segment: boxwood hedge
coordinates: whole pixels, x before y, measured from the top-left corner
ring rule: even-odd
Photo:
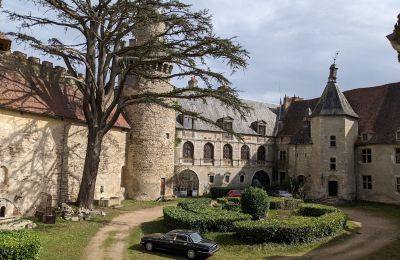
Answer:
[[[0,232],[0,259],[14,260],[15,259],[25,259],[29,260],[34,259],[38,259],[39,251],[41,247],[38,237],[34,233],[27,231],[23,230],[21,231],[4,231]]]
[[[269,197],[270,201],[270,209],[278,210],[282,209],[287,210],[291,210],[298,209],[303,202],[303,200],[299,199],[290,198],[276,197]]]
[[[169,227],[174,228],[179,228],[195,230],[203,232],[212,231],[219,231],[224,232],[229,231],[233,231],[233,222],[252,219],[250,215],[244,214],[239,212],[224,210],[219,208],[215,208],[210,205],[209,201],[201,199],[197,199],[195,200],[189,200],[178,204],[178,207],[164,207],[164,219]]]
[[[238,236],[246,243],[262,243],[267,242],[291,244],[309,242],[324,237],[333,235],[342,230],[346,222],[346,216],[340,211],[332,207],[318,206],[307,204],[301,206],[307,208],[306,213],[309,208],[316,208],[320,209],[325,208],[325,213],[317,217],[301,216],[302,215],[292,217],[288,219],[270,219],[259,221],[239,221],[234,223],[235,230]]]

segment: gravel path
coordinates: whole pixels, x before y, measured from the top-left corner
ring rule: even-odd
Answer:
[[[143,223],[152,221],[163,216],[163,205],[158,207],[138,210],[128,213],[122,214],[114,219],[104,227],[100,229],[97,233],[91,240],[85,251],[84,260],[92,260],[113,259],[117,260],[126,258],[127,239],[131,229],[142,224]],[[112,237],[112,240],[106,241],[108,237]],[[103,245],[106,243],[111,243],[106,246]]]

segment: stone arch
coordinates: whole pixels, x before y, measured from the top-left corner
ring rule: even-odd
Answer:
[[[199,194],[199,179],[197,175],[194,171],[190,170],[185,170],[174,176],[174,194],[179,197],[197,197]]]
[[[194,157],[194,146],[192,142],[188,141],[183,144],[183,159],[188,162],[192,162]]]
[[[7,167],[3,166],[1,166],[0,169],[0,185],[8,185],[9,178],[8,174],[8,170]]]
[[[260,170],[255,173],[252,180],[252,186],[261,188],[266,189],[270,187],[270,179],[268,173],[264,171]]]
[[[257,160],[260,161],[265,161],[266,154],[266,150],[264,146],[260,146],[257,150]]]
[[[233,149],[231,145],[229,144],[225,144],[223,148],[223,159],[226,160],[232,160],[233,156]]]
[[[1,206],[0,211],[0,218],[4,218],[6,214],[6,207],[5,206]]]

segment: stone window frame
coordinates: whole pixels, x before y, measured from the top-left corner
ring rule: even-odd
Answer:
[[[193,162],[194,158],[194,144],[192,142],[188,141],[187,141],[183,144],[182,149],[182,155],[184,160],[188,162]]]
[[[330,167],[331,172],[332,171],[336,171],[337,169],[337,161],[336,157],[331,157],[330,160],[330,165],[329,163]]]
[[[337,141],[336,136],[330,136],[330,147],[337,147]]]
[[[209,184],[214,184],[215,182],[215,174],[211,173],[209,174],[208,175],[208,180]]]
[[[370,175],[362,175],[362,186],[364,190],[371,190],[373,189],[372,176]]]
[[[228,161],[232,161],[233,159],[233,149],[232,145],[228,144],[225,144],[223,147],[223,160]]]
[[[265,161],[266,159],[266,150],[265,146],[259,146],[257,149],[257,161]]]
[[[400,192],[400,176],[395,176],[395,180],[396,190],[399,194]]]
[[[229,184],[231,180],[230,176],[232,175],[228,172],[224,174],[224,178],[223,179],[224,183]]]
[[[241,148],[241,160],[246,161],[250,160],[250,147],[247,145],[243,145]]]
[[[370,148],[364,148],[362,149],[361,150],[361,162],[364,163],[372,163],[372,149]]]
[[[279,160],[282,161],[286,161],[286,151],[285,150],[281,150],[280,152],[279,150]]]
[[[395,154],[395,162],[396,164],[400,164],[400,147],[396,147],[394,150]]]
[[[203,147],[203,159],[205,163],[213,163],[214,159],[214,145],[212,143],[208,142]]]
[[[240,183],[244,183],[245,181],[245,174],[243,173],[242,172],[239,176],[239,181]]]

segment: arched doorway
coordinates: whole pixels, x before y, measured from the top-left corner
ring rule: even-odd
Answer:
[[[3,205],[0,209],[0,218],[4,218],[6,213],[6,207],[4,206]]]
[[[174,194],[179,197],[195,197],[199,195],[199,180],[197,175],[194,171],[188,170],[186,170],[174,176]]]
[[[270,187],[270,182],[269,175],[264,171],[257,171],[253,177],[252,184],[252,186],[261,188],[266,189],[269,187]]]

